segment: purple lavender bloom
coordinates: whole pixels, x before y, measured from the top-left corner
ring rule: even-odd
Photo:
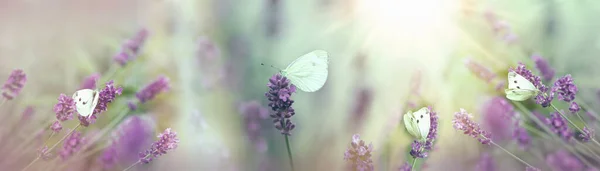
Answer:
[[[480,125],[472,120],[472,115],[466,111],[467,110],[461,108],[460,111],[455,113],[454,116],[453,123],[453,127],[458,130],[463,131],[463,133],[477,139],[483,144],[489,144],[491,141],[491,134],[485,130],[481,129]]]
[[[61,121],[56,121],[50,126],[52,127],[50,127],[53,132],[57,133],[61,131],[62,130],[62,126],[60,122]]]
[[[555,74],[555,72],[553,68],[549,65],[548,61],[543,58],[539,55],[536,54],[531,57],[534,60],[536,67],[540,72],[545,82],[546,81],[551,81]]]
[[[430,126],[429,133],[426,138],[425,142],[416,141],[415,139],[411,145],[411,149],[410,154],[415,158],[425,158],[429,155],[428,154],[427,152],[432,150],[433,148],[433,144],[436,138],[437,138],[438,120],[438,116],[436,112],[430,107],[427,108],[430,112]]]
[[[35,112],[34,108],[31,106],[27,106],[23,112],[22,114],[21,121],[26,121],[30,119],[31,119],[31,118]]]
[[[503,97],[494,97],[485,104],[483,108],[483,125],[484,129],[488,130],[494,136],[493,140],[497,141],[501,140],[508,139],[511,135],[512,118],[515,117],[516,113],[513,106]]]
[[[575,102],[571,102],[571,104],[569,108],[570,112],[574,114],[579,112],[580,108],[581,109],[579,105]]]
[[[558,99],[566,102],[570,102],[574,100],[575,99],[575,95],[578,91],[578,90],[577,86],[573,83],[573,80],[570,74],[568,74],[563,77],[559,78],[554,84],[552,91],[555,91],[558,95]]]
[[[104,170],[105,169],[109,169],[113,168],[116,164],[118,159],[117,156],[117,149],[115,144],[114,143],[106,149],[104,151],[100,158],[101,163],[102,162]]]
[[[584,169],[584,165],[574,156],[573,156],[567,151],[563,149],[559,149],[559,150],[546,156],[546,164],[553,170],[565,171],[578,170],[582,170]]]
[[[517,143],[522,150],[525,150],[529,148],[531,144],[531,138],[528,132],[524,128],[517,125],[514,130],[513,133],[513,139],[515,139]]]
[[[48,160],[52,158],[52,155],[47,151],[49,150],[48,146],[43,146],[42,148],[38,150],[38,153],[39,157],[43,160]]]
[[[373,145],[369,143],[368,147],[363,140],[361,140],[359,135],[355,134],[352,138],[351,147],[347,149],[347,150],[344,155],[344,160],[348,161],[350,165],[350,169],[352,170],[359,171],[373,171],[374,169],[373,162],[371,158],[371,154],[373,150]]]
[[[122,44],[121,49],[114,57],[114,60],[122,66],[126,65],[127,63],[128,62],[134,59],[138,56],[140,50],[146,40],[148,35],[148,31],[146,29],[142,29],[133,37],[127,40]]]
[[[476,166],[476,171],[493,171],[497,170],[495,162],[491,155],[488,153],[483,153],[480,157],[479,161]]]
[[[256,101],[250,101],[240,105],[240,112],[244,116],[244,120],[246,127],[246,131],[249,141],[254,144],[259,152],[266,152],[267,148],[266,142],[261,135],[261,121],[269,117],[269,112],[267,108],[262,107],[260,103]]]
[[[362,121],[364,121],[364,118],[367,113],[367,111],[373,99],[373,93],[371,89],[365,88],[360,88],[358,94],[355,99],[355,103],[354,107],[352,111],[352,117],[351,117],[353,121],[356,125],[362,124]]]
[[[586,126],[587,127],[584,127],[582,131],[578,136],[578,138],[581,140],[579,141],[585,142],[589,142],[594,136],[594,131],[593,129]]]
[[[26,74],[22,71],[22,70],[18,69],[17,70],[13,70],[9,77],[5,83],[2,88],[2,94],[5,99],[10,100],[11,100],[20,93],[21,90],[24,86],[27,80]]]
[[[119,86],[120,87],[115,87],[114,85],[114,81],[110,80],[112,81],[107,82],[105,88],[103,89],[99,92],[99,96],[98,103],[95,108],[94,111],[90,117],[84,117],[80,115],[78,117],[82,126],[89,126],[89,124],[93,124],[97,118],[97,114],[101,113],[107,110],[108,106],[108,104],[114,101],[117,95],[121,95],[123,89]]]
[[[406,162],[397,170],[400,171],[412,171],[412,165],[410,163]]]
[[[64,94],[60,94],[58,98],[58,102],[54,107],[54,111],[56,115],[56,118],[60,121],[64,121],[73,119],[73,114],[75,111],[76,105],[75,107],[75,102],[71,97],[67,96]]]
[[[550,115],[550,118],[545,118],[545,120],[546,124],[550,126],[551,130],[562,138],[566,141],[570,141],[573,137],[573,133],[571,129],[568,127],[568,123],[563,117],[562,118],[558,112],[555,112]]]
[[[292,84],[290,84],[290,80],[284,77],[279,74],[275,74],[269,79],[269,83],[266,85],[269,87],[269,91],[265,95],[269,101],[270,101],[268,105],[276,113],[269,115],[274,119],[273,122],[275,125],[276,129],[280,130],[282,134],[287,135],[291,135],[290,131],[294,129],[295,125],[291,122],[290,118],[295,114],[293,107],[292,109],[293,100],[291,100],[291,95],[296,92],[296,87]]]
[[[99,73],[95,73],[85,78],[80,87],[80,89],[94,89],[96,88],[96,84],[99,78],[100,78],[100,74]]]
[[[164,132],[158,135],[159,140],[158,140],[152,144],[151,148],[146,150],[145,152],[139,153],[139,160],[143,163],[150,163],[153,159],[165,154],[170,150],[177,148],[177,144],[179,143],[179,139],[177,137],[177,133],[172,131],[171,132],[171,128],[167,128]]]
[[[63,144],[63,147],[60,152],[61,159],[65,160],[67,159],[75,153],[79,151],[84,143],[85,143],[85,138],[82,136],[80,132],[73,132],[65,141]]]
[[[516,69],[510,68],[509,71],[513,71],[518,74],[522,76],[532,83],[534,84],[534,85],[540,92],[535,98],[536,103],[542,105],[543,107],[547,107],[550,106],[550,102],[553,100],[554,96],[554,91],[547,92],[550,90],[542,83],[542,82],[540,77],[535,75],[529,70],[527,69],[523,63],[519,63],[519,64]]]
[[[169,89],[169,80],[167,77],[163,76],[159,76],[158,78],[148,85],[147,85],[141,90],[137,93],[136,92],[136,96],[141,103],[144,103],[148,101],[153,99],[158,93],[165,91]]]

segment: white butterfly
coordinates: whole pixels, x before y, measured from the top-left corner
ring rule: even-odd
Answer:
[[[404,124],[408,132],[419,140],[424,142],[426,139],[429,133],[430,127],[430,112],[428,108],[424,107],[419,110],[413,113],[412,111],[408,111],[404,116],[403,121],[404,119]]]
[[[99,92],[96,90],[87,89],[84,89],[76,91],[72,97],[75,100],[76,104],[76,109],[78,113],[82,116],[86,117],[90,117],[94,110],[98,102],[99,96]]]
[[[539,93],[539,90],[534,86],[535,85],[522,76],[518,74],[511,70],[508,74],[508,89],[505,89],[505,93],[507,98],[514,101],[523,101],[531,98],[535,96]]]
[[[301,90],[307,92],[314,92],[322,88],[326,81],[328,76],[328,65],[329,61],[328,52],[321,50],[315,50],[298,58],[286,67],[288,68],[281,71],[282,75],[290,79],[292,83]]]

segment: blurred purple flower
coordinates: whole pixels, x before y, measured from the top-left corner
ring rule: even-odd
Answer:
[[[282,134],[287,135],[291,135],[290,131],[294,129],[295,125],[292,123],[290,118],[295,114],[293,107],[292,109],[293,100],[291,100],[291,95],[296,92],[296,88],[294,85],[290,84],[290,80],[284,77],[279,74],[275,74],[269,79],[269,83],[266,85],[269,87],[269,91],[265,95],[269,101],[270,101],[268,105],[276,113],[269,115],[274,119],[273,122],[275,125],[276,129],[280,130]]]
[[[412,166],[409,162],[405,162],[398,170],[399,171],[412,171]]]
[[[137,109],[137,104],[133,101],[129,101],[127,104],[129,109],[132,111],[138,110]]]
[[[153,139],[151,139],[154,129],[153,124],[149,121],[139,116],[130,116],[123,121],[115,130],[113,136],[113,140],[111,146],[105,150],[101,160],[105,167],[106,168],[110,168],[117,162],[124,164],[133,162],[139,159],[137,154],[147,148]]]
[[[206,37],[199,37],[197,43],[198,47],[197,52],[198,57],[202,64],[208,64],[212,65],[214,61],[214,60],[218,59],[221,55],[220,49],[215,45],[215,43]]]
[[[358,94],[355,99],[355,103],[354,108],[352,112],[352,117],[353,122],[357,125],[362,123],[369,107],[371,104],[373,97],[373,92],[368,88],[360,88]]]
[[[516,113],[513,106],[503,97],[494,97],[489,100],[483,107],[483,125],[484,129],[488,130],[493,136],[494,134],[493,140],[497,141],[506,139],[511,136],[511,131],[513,123],[512,122],[512,118],[515,117]]]
[[[563,77],[559,78],[554,84],[552,91],[555,91],[558,95],[558,99],[566,102],[570,102],[573,101],[578,90],[577,86],[573,83],[573,80],[570,74],[568,74]]]
[[[177,137],[177,133],[172,131],[171,132],[171,128],[167,128],[164,132],[158,135],[159,140],[153,143],[151,147],[144,152],[140,153],[139,154],[139,158],[142,163],[148,163],[152,161],[153,159],[165,154],[170,150],[177,148],[178,142],[179,144],[179,140]]]
[[[89,126],[89,124],[93,124],[97,118],[97,114],[101,113],[107,110],[108,106],[108,104],[114,101],[117,95],[121,95],[123,89],[119,86],[120,87],[115,87],[114,85],[114,81],[110,80],[112,81],[107,82],[105,88],[101,90],[100,89],[98,103],[95,108],[94,111],[90,117],[84,117],[80,115],[78,117],[82,126]]]
[[[455,113],[454,116],[453,123],[453,127],[458,130],[463,131],[463,133],[477,139],[483,144],[489,144],[491,141],[491,134],[485,130],[481,129],[480,125],[472,120],[472,115],[466,111],[467,110],[461,108],[460,111]]]
[[[116,164],[118,159],[117,156],[117,149],[115,144],[113,142],[113,144],[106,149],[105,149],[100,158],[101,163],[102,162],[104,170],[105,169],[109,169],[113,168]]]
[[[136,96],[141,103],[144,103],[148,101],[153,99],[158,93],[160,93],[169,89],[169,78],[168,78],[164,76],[159,76],[158,78],[151,83],[147,85],[142,89],[136,93]]]
[[[540,77],[535,75],[529,70],[527,69],[523,63],[519,63],[519,64],[516,69],[510,68],[509,71],[513,71],[518,74],[522,76],[532,83],[534,84],[534,85],[540,92],[535,98],[536,103],[541,105],[544,107],[548,107],[554,96],[554,91],[552,91],[548,92],[549,89],[543,84]]]
[[[519,146],[522,150],[525,150],[529,148],[531,144],[531,138],[529,134],[526,129],[517,125],[514,130],[513,133],[513,137],[516,141]]]
[[[48,146],[43,146],[42,148],[38,150],[38,154],[41,159],[43,160],[47,160],[51,158],[52,157],[50,153],[48,151],[49,147],[48,149]]]
[[[56,118],[60,121],[64,121],[73,119],[73,114],[76,110],[75,102],[71,97],[67,96],[64,94],[60,94],[58,98],[58,102],[54,107],[53,109],[56,115]]]
[[[558,112],[555,112],[550,115],[550,118],[545,118],[545,120],[546,124],[550,127],[552,131],[558,135],[566,141],[570,141],[573,136],[573,132],[572,131],[568,126],[568,124],[566,120],[562,117],[560,115]]]
[[[540,72],[542,76],[544,81],[551,81],[555,74],[555,72],[553,68],[549,65],[548,61],[541,57],[540,55],[535,54],[530,57],[534,60],[536,67]]]
[[[594,131],[593,129],[586,126],[587,127],[584,127],[582,131],[578,136],[578,138],[583,142],[589,142],[594,136]]]
[[[491,155],[488,153],[484,153],[480,155],[480,158],[476,166],[475,170],[478,171],[493,171],[497,170],[495,162]]]
[[[59,122],[58,120],[54,122],[51,126],[52,127],[50,127],[53,132],[56,133],[60,132],[62,130],[62,126],[60,122],[60,120]]]
[[[465,60],[465,66],[473,73],[478,77],[483,80],[489,83],[496,77],[496,74],[494,73],[488,68],[468,58],[468,59]]]
[[[12,72],[5,83],[2,88],[2,94],[5,99],[10,100],[11,100],[20,93],[21,90],[24,86],[27,80],[26,74],[22,71],[22,70],[18,69],[17,70],[13,70]]]
[[[127,40],[122,44],[121,49],[114,57],[114,60],[122,66],[126,65],[127,63],[128,62],[136,58],[139,54],[139,52],[146,40],[148,36],[148,31],[145,29],[140,29],[135,36]]]
[[[579,105],[575,102],[571,102],[569,109],[570,112],[574,114],[579,112],[580,108],[581,109]]]
[[[85,143],[85,138],[83,137],[82,136],[80,132],[74,132],[64,141],[63,146],[63,147],[60,152],[61,159],[65,160],[75,153],[79,151],[84,143]]]
[[[31,106],[27,106],[23,112],[22,114],[21,121],[27,121],[34,115],[35,111],[33,107]]]
[[[548,154],[546,157],[546,163],[552,170],[563,171],[569,171],[582,170],[584,169],[584,165],[574,156],[573,156],[567,151],[563,149],[560,149],[556,151],[556,152]]]
[[[261,121],[269,117],[269,113],[268,109],[264,108],[259,102],[255,101],[249,101],[251,102],[242,103],[240,106],[240,112],[243,116],[246,127],[246,132],[249,140],[252,144],[256,146],[257,150],[260,152],[266,152],[267,148],[266,142],[261,135]]]
[[[352,137],[351,147],[347,149],[344,155],[344,160],[350,162],[349,165],[350,163],[351,170],[360,171],[373,171],[374,169],[373,162],[371,158],[371,154],[373,150],[373,147],[371,143],[367,146],[363,140],[361,140],[359,135],[355,133]]]
[[[99,73],[95,73],[85,78],[82,83],[80,87],[80,89],[94,89],[96,88],[96,84],[99,78],[100,78],[100,74]]]

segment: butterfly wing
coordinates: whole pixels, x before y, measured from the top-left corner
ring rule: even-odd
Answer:
[[[282,71],[283,76],[287,77],[296,87],[303,91],[308,92],[314,92],[322,88],[326,81],[328,76],[328,66],[329,58],[327,52],[322,50],[316,50],[311,52],[300,57],[291,63],[287,68]]]
[[[94,89],[93,96],[94,97],[92,103],[90,107],[90,115],[87,117],[91,117],[98,103],[99,97],[99,91],[95,90]]]
[[[534,96],[536,96],[539,91],[537,89],[531,82],[522,76],[512,71],[508,73],[508,89],[505,90],[506,96],[509,99],[515,101],[523,101],[533,97]]]
[[[424,107],[419,110],[413,113],[413,116],[415,119],[416,124],[419,130],[420,134],[418,137],[420,140],[424,141],[427,137],[428,136],[431,124],[430,117],[430,112],[428,108],[426,107]]]
[[[411,111],[409,111],[409,112],[405,114],[403,118],[405,127],[409,133],[410,134],[415,137],[419,138],[420,134],[421,134],[417,124],[416,123],[415,119]]]
[[[93,109],[89,110],[93,104],[95,99],[94,94],[98,94],[93,90],[89,89],[83,89],[74,93],[73,98],[76,103],[76,109],[78,113],[82,116],[86,117],[91,115],[93,111]]]

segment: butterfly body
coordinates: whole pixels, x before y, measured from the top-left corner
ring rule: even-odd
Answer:
[[[298,88],[303,91],[308,92],[314,92],[322,88],[326,81],[328,76],[328,68],[329,58],[327,52],[322,50],[315,50],[298,58],[287,66],[288,67],[280,72],[285,77],[286,77]]]
[[[76,109],[78,113],[82,116],[86,117],[90,117],[92,115],[95,108],[98,102],[99,96],[99,92],[96,90],[87,89],[83,89],[75,92],[72,97],[76,103]]]
[[[403,118],[405,127],[410,134],[415,137],[420,141],[424,142],[428,136],[431,125],[430,117],[430,112],[428,108],[424,107],[419,110],[415,112],[410,111],[405,114]]]
[[[535,85],[522,76],[518,74],[511,70],[508,74],[508,89],[505,89],[505,93],[507,98],[514,101],[523,101],[531,98],[535,96],[539,93],[539,90],[534,86]]]

